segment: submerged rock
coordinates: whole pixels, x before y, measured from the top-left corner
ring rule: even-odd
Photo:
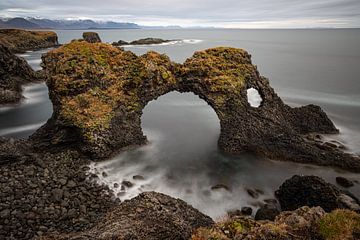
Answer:
[[[101,41],[100,37],[99,37],[98,33],[94,32],[84,32],[82,36],[83,36],[83,38],[86,42],[93,43],[100,43]]]
[[[19,102],[22,97],[21,93],[22,91],[22,84],[38,81],[39,76],[28,64],[23,58],[18,57],[11,52],[9,48],[4,45],[0,44],[0,104],[6,104],[15,103]]]
[[[300,176],[296,175],[285,181],[276,192],[275,195],[279,200],[282,210],[294,210],[303,206],[308,206],[312,207],[319,206],[323,208],[327,212],[341,208],[349,209],[355,211],[360,212],[360,203],[358,199],[350,193],[344,191],[316,176]]]
[[[54,47],[59,45],[58,40],[57,33],[50,31],[31,31],[16,29],[0,29],[0,43],[8,47],[10,51],[15,53],[19,53],[31,50],[38,50],[38,49]]]
[[[105,158],[122,148],[147,143],[141,127],[141,117],[143,108],[151,101],[171,91],[192,92],[202,98],[213,108],[220,120],[221,131],[218,143],[220,150],[234,154],[248,151],[274,159],[285,160],[322,165],[334,166],[357,172],[360,172],[360,162],[359,157],[345,153],[338,149],[324,149],[316,142],[308,139],[305,135],[311,133],[338,133],[337,129],[320,107],[313,105],[296,108],[286,106],[270,86],[268,80],[261,76],[251,61],[251,56],[245,50],[220,47],[197,52],[183,64],[172,63],[167,56],[154,52],[149,52],[141,56],[102,43],[90,44],[86,42],[73,41],[69,44],[49,52],[43,58],[51,100],[54,106],[54,112],[47,124],[35,133],[31,138],[40,147],[48,150],[71,146],[93,158],[100,159]],[[250,107],[247,97],[248,88],[255,88],[263,99],[259,108]]]
[[[56,235],[40,238],[43,239],[97,239],[101,240],[120,239],[145,239],[149,240],[170,239],[190,239],[193,230],[200,227],[208,227],[214,224],[213,220],[179,199],[175,199],[160,193],[150,192],[146,192],[130,200],[128,200],[115,207],[99,221],[97,225],[87,231],[70,234]]]
[[[354,183],[348,179],[343,177],[336,177],[336,180],[337,184],[338,184],[343,187],[348,188],[354,186]]]

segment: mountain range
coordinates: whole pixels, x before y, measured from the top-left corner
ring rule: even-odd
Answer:
[[[98,22],[91,20],[54,20],[39,18],[22,18],[18,17],[16,18],[4,19],[0,19],[0,28],[10,28],[33,29],[135,29],[144,28],[134,23],[122,22],[105,21],[107,22]]]

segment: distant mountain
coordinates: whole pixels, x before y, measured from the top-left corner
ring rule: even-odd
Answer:
[[[103,22],[96,22],[92,20],[55,20],[35,18],[11,18],[13,19],[0,20],[0,28],[12,28],[33,29],[37,29],[41,28],[46,29],[134,29],[141,28],[140,26],[134,23],[129,23],[125,22],[125,23],[109,21]]]
[[[13,18],[6,20],[2,20],[0,23],[0,28],[14,28],[31,29],[36,29],[41,28],[40,26],[26,19],[22,18]]]

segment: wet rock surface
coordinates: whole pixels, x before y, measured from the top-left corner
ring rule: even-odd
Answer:
[[[16,103],[20,101],[22,97],[21,93],[22,91],[22,84],[39,81],[41,77],[41,75],[33,70],[23,58],[18,57],[12,53],[8,47],[0,43],[0,104],[9,104]]]
[[[248,151],[274,159],[333,166],[356,172],[360,171],[360,157],[348,154],[337,148],[324,148],[314,140],[310,140],[305,135],[316,133],[337,133],[338,131],[320,107],[313,105],[295,108],[285,105],[270,86],[268,80],[261,76],[251,61],[250,55],[244,50],[232,48],[216,48],[197,52],[182,65],[171,62],[166,55],[150,52],[139,57],[130,52],[115,48],[107,44],[90,44],[86,42],[73,41],[73,42],[50,52],[43,58],[51,100],[54,106],[54,114],[47,124],[31,137],[40,147],[49,149],[70,146],[96,159],[103,159],[126,147],[145,144],[147,140],[142,131],[140,120],[143,109],[148,102],[171,91],[193,92],[208,103],[216,112],[220,120],[221,132],[218,144],[223,151],[234,154]],[[257,108],[251,107],[247,100],[247,88],[255,88],[262,97],[262,105]]]
[[[17,29],[0,29],[0,43],[8,47],[11,52],[16,53],[20,53],[31,50],[31,51],[47,48],[59,46],[57,34],[51,31],[29,31]]]
[[[84,40],[89,43],[101,43],[101,40],[98,34],[99,33],[93,32],[84,32],[82,35]]]
[[[179,199],[172,198],[163,194],[152,192],[146,192],[130,200],[125,201],[118,206],[114,208],[94,227],[86,231],[77,234],[63,235],[54,235],[41,238],[42,239],[100,239],[104,240],[111,239],[146,239],[150,240],[167,239],[190,239],[192,232],[199,227],[208,227],[214,224],[213,220]]]
[[[337,209],[349,209],[360,213],[360,201],[353,195],[350,192],[344,191],[316,176],[300,176],[296,175],[285,181],[278,189],[275,194],[279,200],[282,210],[294,210],[303,206],[308,206],[312,207],[319,206],[323,208],[327,212]]]
[[[29,239],[49,233],[70,232],[78,232],[91,226],[116,203],[107,187],[95,184],[87,179],[86,167],[89,162],[79,156],[76,152],[66,151],[55,154],[33,152],[30,144],[23,140],[16,140],[0,139],[0,239]]]

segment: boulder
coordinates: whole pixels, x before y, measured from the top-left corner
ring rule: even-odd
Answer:
[[[280,214],[280,210],[279,210],[277,205],[273,204],[269,204],[267,203],[259,209],[258,210],[255,215],[255,220],[268,220],[272,221]]]
[[[93,32],[84,32],[83,35],[82,34],[84,40],[89,43],[101,43],[101,40],[98,34],[99,33]]]
[[[55,47],[59,45],[58,41],[58,37],[56,33],[51,31],[30,31],[18,29],[0,29],[0,43],[8,47],[11,52],[15,53],[19,53],[31,50],[32,51],[41,49],[46,48]]]
[[[221,130],[217,146],[223,151],[234,155],[247,151],[269,158],[321,165],[334,166],[356,172],[360,171],[360,158],[344,152],[337,148],[329,148],[325,150],[316,142],[305,138],[306,133],[338,133],[337,129],[320,107],[314,105],[292,108],[283,103],[270,85],[268,80],[260,75],[255,65],[252,64],[250,54],[242,49],[220,47],[197,52],[182,64],[173,63],[166,55],[151,51],[141,56],[106,44],[92,44],[85,42],[75,41],[49,52],[43,57],[44,67],[54,112],[50,120],[31,137],[35,145],[50,151],[63,147],[72,147],[94,159],[103,159],[124,148],[146,144],[147,140],[141,128],[141,117],[144,107],[151,101],[171,91],[191,92],[203,99],[213,108],[220,120]],[[250,105],[247,98],[248,88],[256,88],[262,99],[261,107],[255,108]]]
[[[313,207],[320,206],[327,212],[340,208],[344,208],[359,212],[360,210],[359,200],[354,196],[351,193],[343,191],[331,184],[316,176],[301,176],[295,175],[283,183],[275,193],[276,196],[279,200],[282,210],[294,210],[300,207],[305,206]]]
[[[41,238],[42,240],[49,239],[65,239],[69,240],[74,239],[95,239],[99,240],[124,239],[145,239],[149,240],[168,239],[176,239],[180,240],[190,239],[192,232],[199,227],[209,227],[214,224],[213,220],[179,199],[175,199],[160,193],[150,192],[146,192],[130,200],[125,201],[110,211],[92,228],[83,232],[71,234],[55,235]]]

